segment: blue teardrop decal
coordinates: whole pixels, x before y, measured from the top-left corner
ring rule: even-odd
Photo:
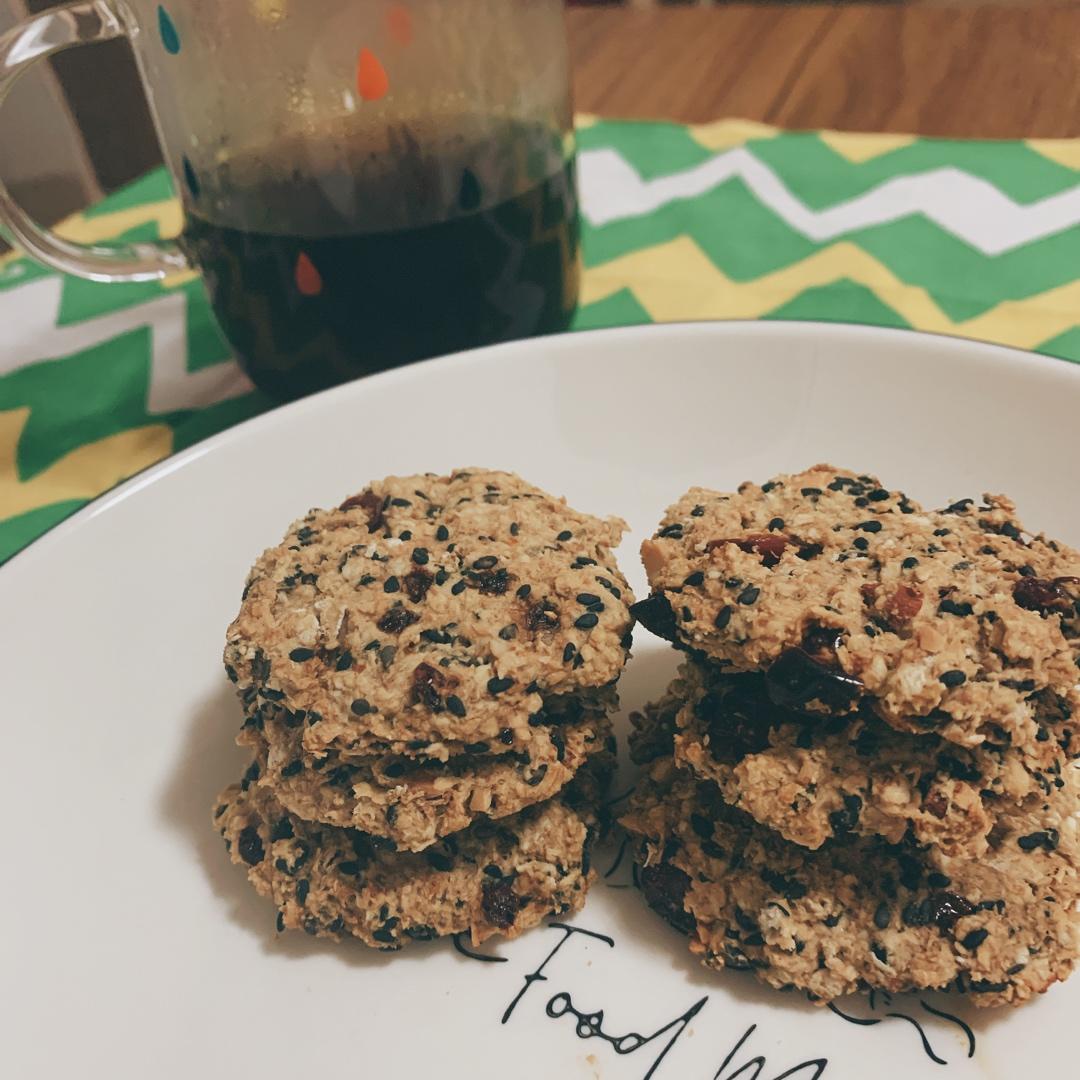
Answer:
[[[158,23],[160,36],[165,49],[170,55],[175,55],[180,51],[181,43],[177,29],[170,16],[163,6],[158,5]]]

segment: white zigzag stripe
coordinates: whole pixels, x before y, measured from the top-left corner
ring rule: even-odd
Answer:
[[[57,359],[102,343],[140,327],[148,327],[151,335],[151,366],[147,410],[150,415],[203,407],[246,394],[253,386],[233,360],[190,373],[187,369],[186,295],[175,291],[133,307],[67,326],[57,326],[62,293],[62,278],[51,276],[0,293],[0,322],[10,335],[0,356],[0,375],[42,360]]]
[[[694,167],[647,181],[614,149],[585,150],[580,156],[580,183],[583,214],[593,225],[600,226],[650,213],[677,200],[699,196],[733,177],[740,177],[757,199],[807,238],[821,243],[861,228],[881,224],[919,213],[986,255],[994,256],[1080,224],[1080,185],[1027,205],[1015,202],[989,182],[951,166],[887,180],[866,193],[823,210],[809,209],[769,168],[744,147],[727,150]]]

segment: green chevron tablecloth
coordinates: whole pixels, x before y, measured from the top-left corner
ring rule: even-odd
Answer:
[[[994,341],[1080,362],[1080,141],[966,142],[896,136],[789,132],[738,120],[700,126],[600,121],[583,116],[579,126],[586,277],[576,328],[699,318],[792,318],[853,321],[926,330]],[[0,562],[107,488],[151,463],[271,406],[240,373],[212,319],[200,282],[193,277],[156,285],[100,285],[49,272],[15,252],[0,263]],[[83,242],[173,234],[181,223],[166,173],[158,170],[65,225],[64,234]]]

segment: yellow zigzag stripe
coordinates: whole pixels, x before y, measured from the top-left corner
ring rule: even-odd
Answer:
[[[1080,139],[1072,138],[1062,138],[1058,139],[1031,139],[1025,140],[1026,144],[1030,149],[1056,163],[1075,170],[1080,170]]]
[[[172,450],[172,433],[166,425],[149,425],[110,436],[72,451],[30,481],[20,482],[16,467],[17,444],[30,414],[29,407],[0,413],[0,516],[12,517],[61,500],[92,498],[129,476],[169,455]]]
[[[875,258],[849,242],[836,243],[794,264],[745,283],[732,280],[716,267],[692,238],[685,236],[627,255],[585,271],[582,302],[586,304],[606,299],[622,289],[629,289],[655,322],[727,318],[757,318],[779,307],[810,288],[848,279],[864,286],[917,329],[1031,349],[1076,325],[1080,301],[1080,280],[1023,300],[1003,302],[981,315],[959,323],[949,318],[923,287],[906,284]]]
[[[182,230],[183,217],[179,201],[173,198],[140,206],[89,217],[79,213],[60,222],[54,231],[63,238],[77,243],[92,244],[108,241],[129,230],[152,222],[157,224],[159,236],[174,237]],[[198,275],[189,271],[172,275],[162,283],[167,287],[178,287]],[[25,255],[17,249],[0,258],[0,269]]]

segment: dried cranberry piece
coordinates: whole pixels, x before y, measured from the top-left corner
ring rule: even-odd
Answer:
[[[1061,577],[1053,579],[1044,579],[1036,577],[1022,577],[1013,585],[1013,595],[1017,604],[1026,609],[1040,612],[1045,615],[1054,612],[1067,615],[1071,613],[1073,601],[1068,592],[1062,587],[1064,583],[1077,583],[1080,579],[1073,577]]]
[[[923,604],[923,595],[919,589],[902,583],[884,603],[884,611],[895,620],[902,621],[908,621],[918,614]]]
[[[715,760],[725,762],[737,761],[749,754],[761,752],[769,746],[769,731],[783,723],[796,720],[795,716],[777,707],[764,693],[762,681],[754,675],[735,677],[733,687],[725,693],[707,693],[695,708],[696,715],[707,725],[710,743],[710,751]]]
[[[375,624],[379,630],[385,633],[397,635],[410,625],[418,621],[420,617],[417,613],[401,606],[390,608]]]
[[[931,895],[928,899],[929,909],[928,913],[930,921],[943,931],[950,933],[960,918],[976,913],[977,909],[975,904],[963,897],[953,893],[942,892]]]
[[[634,604],[630,608],[631,615],[651,632],[663,639],[673,643],[676,639],[677,625],[673,610],[666,596],[662,593],[655,593],[645,599]]]
[[[798,543],[795,539],[782,533],[753,533],[741,538],[725,538],[709,541],[706,545],[706,553],[726,544],[734,544],[744,552],[760,555],[763,566],[770,568],[777,564],[788,544]]]
[[[683,901],[690,884],[690,877],[680,869],[669,863],[662,863],[641,869],[640,878],[641,889],[648,905],[676,929],[685,934],[692,933],[696,925],[694,917],[684,910]]]
[[[343,511],[359,508],[366,511],[368,528],[369,533],[373,533],[385,524],[384,509],[384,500],[369,488],[359,494],[349,497],[338,508]]]
[[[265,853],[261,838],[256,827],[249,825],[242,830],[238,839],[238,851],[245,862],[252,867],[263,861]]]
[[[785,708],[798,708],[816,699],[829,708],[845,708],[862,688],[861,681],[843,672],[837,660],[836,651],[844,633],[837,628],[812,626],[805,633],[801,646],[785,649],[765,673],[765,682],[769,698],[776,704]]]
[[[558,608],[551,602],[545,599],[531,604],[526,608],[525,619],[526,628],[533,633],[539,630],[551,630],[559,627],[560,621]]]
[[[519,899],[513,888],[511,879],[504,878],[496,881],[486,881],[482,888],[482,909],[485,916],[490,923],[500,929],[506,930],[513,925],[520,907]]]
[[[487,569],[477,572],[468,572],[467,581],[470,587],[478,589],[483,595],[502,595],[507,592],[511,584],[516,578],[504,568],[497,569]]]
[[[402,581],[406,594],[413,603],[418,603],[422,602],[433,580],[433,575],[424,569],[416,568],[405,575]]]
[[[412,680],[412,691],[411,696],[413,704],[422,704],[435,713],[444,708],[442,694],[458,685],[458,679],[427,663],[421,663],[414,670]]]

